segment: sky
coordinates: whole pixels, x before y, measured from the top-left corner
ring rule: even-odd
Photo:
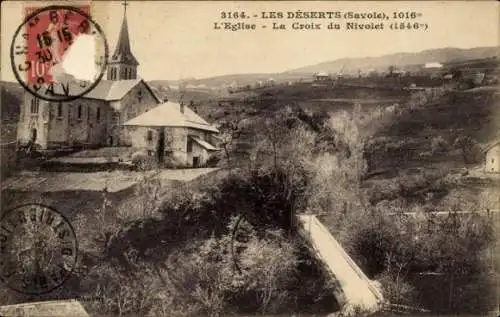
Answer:
[[[194,77],[200,78],[239,73],[274,73],[346,57],[377,56],[399,52],[416,52],[428,49],[446,47],[469,48],[480,46],[499,46],[499,4],[495,1],[437,1],[415,2],[389,1],[382,2],[286,1],[265,2],[257,1],[183,1],[129,1],[127,8],[127,17],[132,50],[139,62],[139,75],[147,80],[166,79],[171,80]],[[310,22],[328,24],[325,20],[256,19],[252,16],[263,12],[296,12],[299,11],[327,11],[384,12],[390,16],[395,11],[414,11],[423,13],[417,20],[428,25],[428,31],[396,31],[387,29],[375,31],[283,30],[271,30],[271,21],[286,23],[289,28],[293,22],[306,23]],[[20,1],[2,2],[1,19],[1,80],[16,81],[10,66],[9,51],[14,32],[21,22],[24,3]],[[93,1],[91,12],[92,18],[103,28],[112,54],[115,47],[124,13],[122,1]],[[224,21],[256,23],[258,29],[245,31],[214,30],[214,23]],[[221,18],[221,12],[242,12],[249,14],[250,18],[243,20],[225,20]],[[344,25],[346,20],[335,21]]]

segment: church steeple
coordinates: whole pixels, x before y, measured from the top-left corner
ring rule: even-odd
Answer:
[[[137,60],[134,56],[131,51],[126,13],[126,6],[130,4],[123,2],[124,10],[124,15],[118,40],[115,51],[108,64],[107,80],[122,80],[137,79],[137,67],[139,64]]]

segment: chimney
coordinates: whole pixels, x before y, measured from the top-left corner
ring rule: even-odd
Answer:
[[[180,111],[183,115],[184,113],[184,104],[181,100],[180,107]]]

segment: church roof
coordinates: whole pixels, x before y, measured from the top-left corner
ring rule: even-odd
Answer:
[[[218,131],[215,127],[211,125],[193,111],[188,107],[184,105],[184,113],[180,111],[181,105],[178,103],[170,102],[166,102],[128,121],[123,124],[126,126],[149,126],[172,127],[186,127],[209,131],[217,133]]]
[[[131,90],[137,85],[142,82],[152,94],[159,104],[162,102],[161,98],[157,95],[153,88],[145,81],[141,77],[136,79],[115,81],[111,80],[101,80],[95,87],[82,97],[83,98],[95,99],[100,100],[109,101],[120,100]],[[81,87],[79,87],[77,83],[69,83],[69,95],[71,95],[71,92],[81,91]],[[64,95],[65,93],[63,90],[62,85],[54,85],[54,93],[58,95]]]
[[[139,65],[137,60],[131,51],[127,20],[126,17],[126,12],[125,12],[120,32],[118,40],[115,51],[111,58],[110,63],[123,63],[136,66]]]

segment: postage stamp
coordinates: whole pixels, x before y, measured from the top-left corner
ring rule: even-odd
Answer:
[[[50,292],[59,287],[68,279],[76,263],[78,246],[76,235],[70,222],[60,213],[51,207],[39,204],[26,204],[14,208],[6,212],[0,220],[0,280],[10,288],[21,293],[33,295],[38,295]]]
[[[97,85],[104,75],[108,53],[108,46],[104,34],[99,25],[90,18],[89,11],[89,6],[74,7],[70,6],[50,6],[41,8],[25,7],[26,18],[16,31],[11,44],[11,63],[14,74],[19,83],[27,90],[36,96],[49,101],[68,101],[73,100],[87,93]]]

